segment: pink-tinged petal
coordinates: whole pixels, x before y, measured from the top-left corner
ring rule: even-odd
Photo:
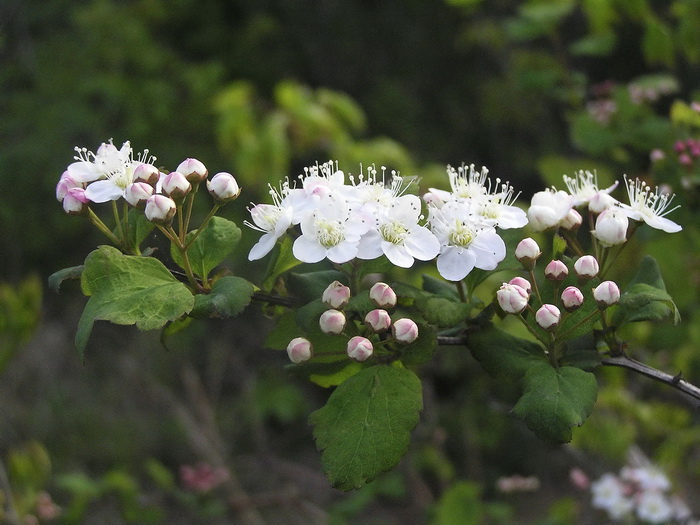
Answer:
[[[506,245],[502,238],[494,232],[485,232],[475,238],[470,246],[470,251],[474,251],[476,258],[476,267],[485,270],[493,270],[506,257]]]
[[[327,250],[327,256],[329,260],[337,264],[342,264],[355,258],[357,254],[357,243],[344,242]]]
[[[293,245],[293,255],[300,261],[307,263],[313,263],[318,262],[325,258],[328,251],[314,239],[306,235],[303,235],[296,239]]]
[[[116,200],[123,196],[123,190],[117,186],[110,180],[101,180],[91,183],[86,189],[85,194],[90,201],[97,203],[101,203]]]
[[[425,227],[418,227],[411,230],[404,243],[409,254],[418,259],[425,261],[430,260],[436,257],[440,251],[440,243],[433,233]]]
[[[269,233],[262,235],[258,242],[253,246],[250,252],[248,257],[249,261],[254,261],[260,259],[269,253],[273,248],[276,242],[277,238],[272,234]]]
[[[441,276],[447,280],[452,281],[460,281],[468,275],[474,267],[476,258],[470,251],[455,247],[446,247],[437,259],[437,269]]]
[[[409,268],[413,265],[414,259],[411,255],[409,255],[405,247],[384,241],[382,241],[382,250],[388,259],[396,266],[404,268]]]

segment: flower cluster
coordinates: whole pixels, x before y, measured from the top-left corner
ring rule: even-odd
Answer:
[[[665,474],[655,467],[651,466],[624,466],[618,475],[611,473],[605,473],[598,479],[590,484],[593,507],[604,510],[612,520],[619,520],[626,519],[634,515],[644,523],[686,523],[691,516],[688,508],[679,498],[668,493],[671,487],[670,481]]]
[[[179,203],[196,187],[206,180],[209,192],[218,203],[225,203],[238,197],[240,190],[234,177],[230,173],[220,172],[207,181],[208,172],[204,164],[197,160],[189,158],[180,163],[175,171],[168,173],[162,172],[153,163],[157,159],[146,150],[135,156],[129,140],[118,149],[111,140],[99,147],[95,153],[84,148],[76,148],[77,155],[62,175],[56,188],[56,196],[67,213],[78,215],[87,213],[90,203],[98,204],[123,199],[130,205],[143,210],[148,220],[165,225],[172,221]]]
[[[525,213],[513,205],[516,196],[508,183],[503,184],[497,179],[493,189],[485,168],[479,173],[473,166],[447,169],[451,192],[432,188],[422,197],[428,207],[428,218],[424,221],[421,199],[406,192],[412,184],[393,171],[390,181],[386,181],[386,170],[382,167],[381,178],[373,167],[355,179],[346,175],[331,161],[306,169],[296,182],[283,181],[278,188],[270,187],[272,204],[256,204],[249,209],[252,220],[247,225],[264,233],[248,255],[250,260],[260,259],[272,250],[277,240],[295,225],[299,225],[302,234],[294,240],[293,254],[301,262],[314,263],[326,258],[332,262],[342,264],[353,259],[370,260],[384,255],[397,267],[410,268],[416,259],[426,261],[437,258],[438,271],[447,280],[460,281],[474,268],[493,270],[505,256],[505,244],[496,232],[496,228],[518,228],[528,223]]]
[[[355,313],[343,311],[352,297],[350,288],[335,280],[323,291],[322,302],[329,308],[320,315],[319,327],[324,334],[339,335],[348,338],[346,348],[347,356],[362,363],[372,356],[376,345],[389,345],[394,342],[401,345],[410,344],[418,338],[418,325],[409,318],[392,319],[389,311],[397,305],[397,295],[390,286],[382,282],[375,283],[369,291],[369,299],[378,307],[368,311],[364,317],[352,324],[358,327],[359,335],[350,336],[344,332],[349,320]],[[287,347],[287,352],[291,361],[296,364],[309,360],[313,355],[313,344],[303,336],[292,339]]]
[[[595,227],[591,232],[603,248],[623,244],[628,238],[629,220],[643,222],[656,229],[671,233],[680,231],[682,227],[664,216],[678,207],[669,208],[675,195],[662,192],[657,188],[653,190],[649,185],[639,179],[632,180],[624,178],[629,203],[620,202],[610,194],[617,186],[618,182],[605,189],[599,189],[596,175],[588,171],[580,171],[573,177],[563,176],[569,193],[551,188],[534,194],[528,212],[529,223],[535,232],[558,228],[574,232],[582,223],[581,210],[587,210],[595,220]]]

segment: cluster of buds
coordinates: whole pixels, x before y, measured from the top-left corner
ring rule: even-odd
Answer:
[[[396,293],[388,284],[380,282],[373,285],[369,292],[369,297],[377,307],[368,312],[358,324],[363,335],[357,335],[350,337],[345,334],[349,314],[344,310],[351,298],[351,289],[338,281],[334,281],[323,291],[322,300],[328,308],[319,317],[319,327],[324,334],[339,335],[349,337],[346,348],[347,356],[362,363],[374,354],[374,343],[394,341],[404,345],[414,342],[418,337],[418,325],[410,318],[403,318],[393,321],[389,312],[397,303]],[[289,359],[296,364],[309,360],[313,355],[313,345],[307,338],[297,337],[290,342],[287,348]]]
[[[685,167],[689,167],[693,166],[699,156],[700,158],[700,140],[698,139],[688,138],[690,139],[676,141],[674,145],[674,149],[678,157],[678,162]]]
[[[569,277],[569,270],[565,263],[559,260],[552,260],[546,266],[544,272],[545,278],[555,284],[556,295],[553,303],[543,303],[534,313],[535,321],[543,330],[554,331],[559,325],[563,316],[561,308],[567,313],[574,312],[584,304],[584,295],[580,288],[572,285],[567,287],[559,294],[557,285]],[[522,277],[515,277],[508,282],[503,284],[496,294],[497,301],[504,312],[510,314],[521,314],[527,309],[533,309],[530,305],[533,286],[530,281]],[[541,255],[541,250],[534,239],[526,238],[520,242],[516,248],[516,257],[534,281],[534,268]],[[619,301],[620,297],[619,287],[613,281],[603,281],[592,290],[593,297],[599,309],[603,310]],[[576,260],[573,266],[579,286],[597,277],[599,272],[599,263],[592,255],[584,255]]]

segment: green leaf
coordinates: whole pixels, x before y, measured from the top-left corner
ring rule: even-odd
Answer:
[[[225,218],[214,216],[195,240],[188,250],[189,257],[193,272],[205,281],[210,271],[222,262],[232,251],[241,238],[242,232],[235,223]],[[173,259],[180,267],[184,268],[184,261],[178,248],[171,243],[171,255]],[[194,230],[186,235],[186,244],[192,238],[198,230]]]
[[[416,300],[416,306],[421,313],[428,322],[439,327],[453,327],[461,323],[467,318],[471,310],[471,305],[457,300],[453,300],[438,296],[429,295],[420,298]]]
[[[518,338],[496,328],[491,324],[486,329],[470,332],[467,344],[473,356],[487,372],[494,376],[503,378],[509,381],[517,381],[524,376],[529,368],[540,363],[547,363],[547,358],[542,347],[538,344],[527,340]]]
[[[194,297],[185,285],[174,278],[164,265],[156,259],[148,257],[126,256],[114,247],[102,246],[87,256],[81,280],[84,295],[90,296],[79,322],[76,337],[76,345],[82,358],[95,320],[105,320],[116,324],[129,325],[134,324],[141,330],[157,329],[191,311],[194,305]]]
[[[426,274],[422,274],[423,286],[423,290],[430,293],[452,299],[459,299],[459,295],[456,287],[454,283],[445,281]]]
[[[129,245],[134,248],[138,248],[155,227],[155,224],[149,221],[141,210],[131,209],[127,215],[128,231],[127,241]]]
[[[59,293],[61,284],[66,280],[73,280],[80,279],[85,265],[79,265],[59,270],[48,277],[48,284],[49,288],[56,293]]]
[[[266,275],[262,282],[261,287],[264,290],[270,290],[274,287],[275,283],[281,274],[301,264],[299,260],[295,258],[292,251],[293,239],[289,236],[284,236],[273,251]]]
[[[435,515],[432,521],[433,525],[478,525],[484,522],[484,507],[481,501],[481,488],[477,483],[465,481],[457,482],[445,492],[437,503],[435,511]]]
[[[322,458],[323,469],[333,486],[346,491],[359,488],[376,478],[379,473],[393,468],[407,451],[411,432],[419,421],[419,412],[422,408],[422,391],[420,379],[412,372],[404,368],[388,366],[373,366],[362,370],[345,381],[335,389],[325,406],[310,415],[310,422],[315,426],[314,435],[318,448],[323,451]]]
[[[326,355],[314,356],[312,360],[298,365],[291,365],[288,370],[295,375],[310,381],[322,387],[326,388],[339,385],[352,376],[359,372],[363,368],[363,364],[348,358],[347,355],[342,354],[340,355]]]
[[[528,368],[523,381],[524,393],[512,411],[525,421],[526,425],[541,439],[558,442],[569,442],[572,437],[572,427],[582,425],[591,412],[597,398],[597,383],[594,375],[578,368],[566,366],[556,369],[545,363],[538,363]]]
[[[678,324],[680,320],[680,315],[676,306],[666,289],[658,264],[654,258],[647,255],[642,260],[638,271],[621,297],[611,319],[611,325],[618,327],[628,322],[647,321],[661,321],[673,316],[674,324]]]
[[[212,318],[224,318],[233,317],[241,313],[250,302],[255,289],[252,283],[240,277],[234,276],[226,276],[217,280],[212,288],[211,293],[207,294],[200,294],[195,297],[195,305],[190,314],[192,317],[199,318],[207,317]]]

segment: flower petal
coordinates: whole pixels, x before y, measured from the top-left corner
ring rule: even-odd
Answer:
[[[452,281],[459,281],[465,278],[471,271],[475,267],[476,256],[468,250],[461,249],[456,247],[448,246],[443,251],[437,258],[437,269],[441,276],[447,280]]]
[[[100,180],[91,183],[86,189],[85,192],[86,197],[91,201],[97,203],[102,203],[119,199],[124,193],[123,189],[114,184],[111,180]]]

